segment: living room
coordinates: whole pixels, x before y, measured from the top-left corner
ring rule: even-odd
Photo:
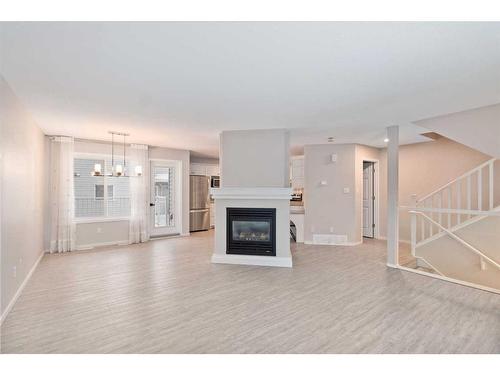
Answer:
[[[1,352],[7,354],[290,354],[329,354],[499,353],[500,337],[494,329],[500,323],[500,180],[499,23],[493,22],[1,22],[1,150]]]

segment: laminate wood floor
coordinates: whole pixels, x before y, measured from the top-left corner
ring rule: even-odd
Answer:
[[[45,256],[2,326],[1,349],[3,353],[500,353],[500,296],[415,274],[385,267],[385,242],[368,240],[362,246],[342,247],[292,245],[294,269],[210,264],[214,233],[205,232],[186,237],[158,240],[143,244]]]

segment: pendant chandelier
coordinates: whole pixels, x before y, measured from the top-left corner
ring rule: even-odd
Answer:
[[[131,134],[119,132],[110,131],[107,133],[111,134],[111,154],[112,158],[111,163],[111,172],[105,175],[112,177],[131,177],[127,174],[126,161],[126,138]],[[115,163],[115,156],[114,152],[115,148],[115,144],[114,137],[116,136],[123,137],[123,157],[122,161],[118,160]],[[106,174],[103,171],[103,167],[101,163],[94,164],[94,169],[92,173],[93,176],[102,176]],[[138,164],[135,168],[135,176],[139,177],[142,176],[142,166]]]

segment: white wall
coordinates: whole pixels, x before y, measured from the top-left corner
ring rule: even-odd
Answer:
[[[289,132],[281,128],[272,130],[230,131],[225,131],[220,134],[220,161],[221,187],[289,187]]]
[[[305,176],[304,197],[305,218],[304,239],[306,243],[313,241],[313,234],[324,234],[347,235],[347,242],[354,243],[359,241],[359,229],[357,225],[358,218],[355,199],[356,195],[356,181],[355,177],[356,145],[352,144],[340,145],[305,145],[304,150],[304,172]],[[337,154],[337,162],[331,161],[331,154]],[[348,193],[344,193],[344,188],[350,189]],[[322,180],[327,185],[321,185]]]
[[[1,308],[2,315],[6,309],[25,279],[44,251],[44,214],[47,209],[46,204],[47,200],[46,157],[47,150],[44,135],[34,122],[26,110],[19,101],[4,78],[0,76],[0,121],[1,125],[0,136],[2,159],[1,193],[2,197],[1,226]],[[16,276],[14,277],[13,270],[16,266]]]
[[[500,104],[493,105],[436,117],[415,122],[416,125],[421,126],[461,143],[494,157],[500,158]]]

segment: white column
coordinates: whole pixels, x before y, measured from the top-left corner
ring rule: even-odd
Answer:
[[[387,266],[398,266],[399,240],[399,224],[398,197],[399,193],[398,189],[399,149],[399,126],[391,126],[387,128],[387,138],[389,139],[387,153]]]

